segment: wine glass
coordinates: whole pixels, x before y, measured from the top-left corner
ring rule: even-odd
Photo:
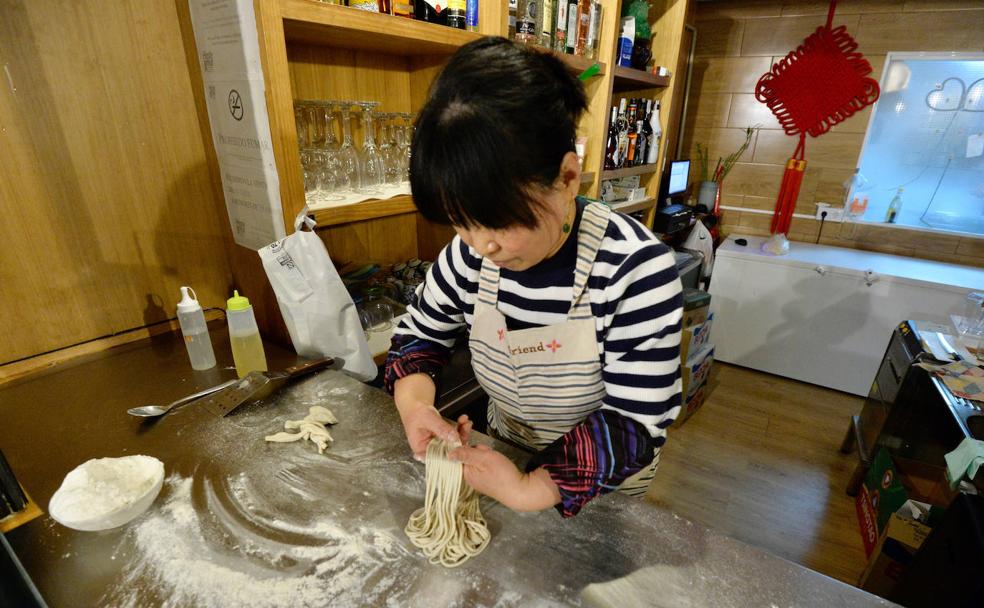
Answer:
[[[385,171],[384,162],[375,141],[374,109],[378,106],[380,102],[368,101],[359,101],[354,104],[361,107],[364,124],[364,137],[363,148],[360,155],[360,174],[359,191],[364,194],[379,195],[385,179]]]
[[[409,178],[411,151],[411,146],[413,134],[412,115],[407,113],[402,113],[399,115],[403,122],[400,126],[400,146],[402,151],[400,176],[403,183],[409,183]]]
[[[402,152],[395,139],[395,134],[400,128],[393,122],[398,114],[379,114],[380,124],[380,144],[379,149],[383,159],[385,170],[385,181],[387,185],[399,185],[401,181]]]
[[[317,169],[311,145],[311,128],[308,118],[307,104],[302,102],[295,106],[295,124],[297,132],[305,194],[305,199],[311,201],[315,200],[318,188]]]
[[[338,144],[334,129],[333,104],[329,102],[319,102],[317,114],[321,136],[321,145],[318,149],[318,160],[319,164],[318,179],[318,190],[320,199],[326,201],[336,201],[345,198],[340,192],[346,189],[347,177],[344,172],[339,157]]]
[[[361,171],[358,154],[352,142],[351,125],[351,107],[357,102],[349,101],[337,101],[337,106],[340,110],[343,139],[338,151],[338,158],[342,175],[349,191],[355,191],[359,188]]]

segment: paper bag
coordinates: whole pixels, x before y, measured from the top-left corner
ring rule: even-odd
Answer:
[[[294,233],[259,250],[264,269],[273,288],[283,317],[296,351],[300,356],[313,357],[330,356],[342,362],[342,369],[363,381],[372,380],[378,372],[371,354],[354,304],[319,237],[312,231],[302,231],[302,224],[313,230],[315,222],[307,216],[308,211],[305,207],[295,220]]]

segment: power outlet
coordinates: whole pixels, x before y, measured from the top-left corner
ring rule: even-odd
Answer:
[[[816,203],[816,209],[815,218],[818,220],[823,220],[827,222],[842,222],[844,214],[844,207],[833,207],[828,203],[821,203]],[[824,213],[826,213],[826,217],[824,217]]]

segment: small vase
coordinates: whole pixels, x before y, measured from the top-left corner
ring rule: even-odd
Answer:
[[[719,192],[719,183],[715,181],[701,181],[698,192],[698,205],[701,206],[709,212],[713,209],[717,213],[719,205],[718,190]]]

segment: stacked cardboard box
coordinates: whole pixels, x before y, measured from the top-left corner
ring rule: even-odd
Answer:
[[[893,459],[883,447],[876,455],[855,500],[859,524],[868,563],[858,583],[861,588],[883,597],[890,597],[902,577],[910,561],[953,496],[943,480],[942,470],[903,459]],[[920,516],[918,521],[914,516],[917,512]]]
[[[707,380],[714,357],[714,348],[709,339],[713,319],[713,315],[709,313],[710,295],[703,291],[694,289],[684,289],[684,309],[680,350],[681,356],[681,368],[683,407],[673,426],[679,426],[701,407],[708,393]]]

